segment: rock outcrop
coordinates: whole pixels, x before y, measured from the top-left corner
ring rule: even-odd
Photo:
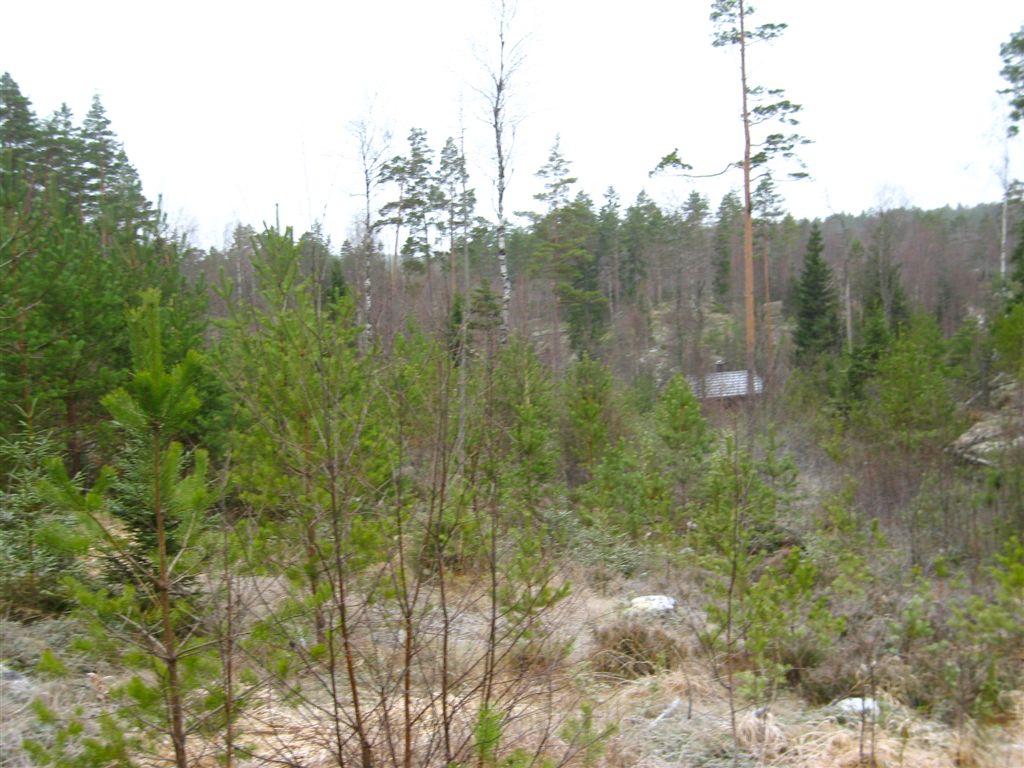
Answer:
[[[1024,449],[1024,389],[1021,382],[1007,376],[1000,376],[992,381],[988,408],[981,412],[978,420],[952,443],[950,450],[967,462],[983,466],[996,466],[1008,451]]]

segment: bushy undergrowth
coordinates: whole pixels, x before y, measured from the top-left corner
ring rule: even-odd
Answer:
[[[337,762],[426,750],[439,765],[475,757],[499,766],[523,747],[496,737],[543,713],[555,688],[575,704],[586,692],[570,661],[573,642],[587,628],[560,623],[577,574],[600,588],[684,576],[695,625],[624,618],[594,628],[588,668],[603,682],[647,677],[699,659],[728,701],[737,741],[736,711],[769,706],[788,689],[820,704],[844,697],[887,695],[953,722],[999,717],[1008,691],[1021,685],[1024,547],[1006,535],[1013,530],[1012,466],[999,466],[1000,488],[952,467],[942,448],[959,425],[944,343],[926,320],[864,336],[852,354],[824,365],[753,415],[727,411],[718,423],[706,415],[685,378],[674,375],[656,392],[627,393],[602,363],[584,355],[558,381],[525,340],[501,338],[496,304],[480,292],[454,350],[411,326],[384,345],[365,337],[353,304],[304,272],[302,251],[287,232],[267,231],[260,242],[259,301],[231,305],[212,355],[234,409],[220,462],[188,440],[202,411],[199,358],[186,352],[177,366],[164,363],[159,295],[150,292],[133,318],[135,368],[104,402],[112,417],[109,467],[72,476],[41,433],[4,443],[3,557],[25,561],[1,575],[5,600],[21,612],[71,608],[91,629],[93,658],[119,661],[127,679],[113,689],[112,723],[147,734],[132,749],[160,755],[170,738],[179,764],[188,757],[187,737],[235,751],[234,727],[262,695],[334,733],[322,749]],[[38,709],[55,742],[34,750],[41,763],[78,726]],[[544,730],[545,745],[568,724],[568,715]],[[744,431],[740,415],[758,419],[754,435]],[[250,601],[239,581],[261,585]],[[437,712],[432,725],[413,712]]]
[[[593,648],[590,654],[590,664],[599,677],[614,680],[632,679],[671,669],[689,655],[689,648],[678,627],[668,627],[655,620],[624,617],[593,629]]]

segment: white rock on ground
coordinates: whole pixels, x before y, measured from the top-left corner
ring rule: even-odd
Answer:
[[[4,694],[15,695],[25,695],[33,693],[35,686],[29,678],[21,673],[1,663],[0,664],[0,689]]]
[[[655,616],[662,616],[670,614],[676,610],[677,602],[673,597],[655,594],[632,598],[626,611],[626,615],[632,617]]]
[[[854,718],[860,719],[862,715],[866,720],[873,721],[877,721],[881,713],[880,705],[872,698],[851,697],[839,701],[834,704],[834,708],[842,714]]]

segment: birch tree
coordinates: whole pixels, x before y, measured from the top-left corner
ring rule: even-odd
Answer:
[[[512,293],[512,285],[507,263],[506,240],[507,224],[504,205],[510,168],[511,153],[514,136],[515,122],[509,113],[509,102],[511,81],[523,62],[521,42],[512,40],[510,28],[515,12],[515,3],[500,0],[497,11],[498,40],[496,60],[486,63],[487,83],[481,91],[487,106],[489,124],[493,132],[494,146],[498,265],[501,282],[501,343],[507,342],[509,331],[509,316]]]
[[[373,306],[372,274],[372,265],[375,246],[375,237],[376,223],[373,218],[372,207],[374,191],[381,181],[381,173],[385,164],[385,159],[390,143],[390,134],[386,130],[381,134],[369,119],[361,119],[351,124],[351,131],[357,143],[361,169],[362,193],[364,207],[362,229],[363,293],[363,322],[367,339],[372,335],[371,315]]]

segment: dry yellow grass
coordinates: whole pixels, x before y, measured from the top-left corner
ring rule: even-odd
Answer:
[[[746,713],[740,717],[737,723],[737,739],[741,748],[762,761],[773,759],[785,752],[788,740],[782,729],[778,724],[777,719],[770,711],[759,710]]]
[[[516,746],[544,745],[560,758],[572,752],[561,736],[564,724],[584,698],[594,701],[598,728],[609,723],[618,727],[598,765],[602,768],[665,768],[689,765],[730,766],[733,740],[725,691],[699,653],[679,654],[672,669],[630,680],[590,675],[584,660],[596,650],[592,627],[605,625],[618,615],[619,602],[581,590],[558,614],[558,627],[548,627],[557,637],[568,636],[568,627],[580,641],[569,659],[556,655],[550,664],[522,666],[512,654],[499,668],[506,685],[521,685],[521,672],[533,680],[516,693],[513,715],[503,736],[503,755]],[[879,768],[1021,768],[1024,764],[1024,692],[1005,692],[1002,705],[1010,713],[1004,722],[982,729],[966,726],[958,730],[922,717],[881,692],[884,716],[874,731],[874,765]],[[829,708],[816,708],[788,695],[761,712],[744,705],[737,714],[737,738],[744,754],[739,765],[787,768],[848,768],[871,764],[872,740],[857,721],[840,721]],[[275,761],[312,768],[337,764],[332,712],[310,686],[313,699],[301,704],[266,689],[260,692],[237,723],[237,742],[248,750],[239,753],[238,768]],[[437,749],[440,720],[437,703],[437,675],[417,674],[413,709],[420,712],[414,746],[417,760],[428,754],[432,765],[444,763]],[[50,683],[40,693],[59,710],[71,705],[67,691],[75,693],[74,703],[88,696],[100,702],[104,678],[84,676],[73,685]],[[454,725],[466,754],[472,752],[473,719],[479,708],[478,692],[468,689]],[[469,610],[459,624],[459,648],[470,659],[480,656],[481,626]],[[197,766],[214,768],[223,749],[218,742],[202,743],[198,736],[189,743]],[[391,697],[388,713],[377,707],[369,714],[371,730],[382,734],[386,716],[394,729],[401,721],[400,700]],[[430,669],[437,663],[425,650],[420,662]],[[386,762],[386,741],[379,739],[375,745]],[[684,642],[686,627],[672,626]],[[464,671],[463,659],[453,664],[456,672]],[[564,763],[571,768],[579,761],[578,756]]]
[[[622,729],[609,746],[605,768],[656,768],[696,764],[715,766],[731,765],[732,738],[725,692],[698,659],[687,659],[682,668],[611,686],[601,715],[608,721],[620,724]],[[880,768],[1021,768],[1024,764],[1024,691],[1005,694],[1012,715],[1007,722],[982,729],[967,726],[960,731],[920,716],[882,693],[885,715],[874,731],[874,767]],[[872,741],[869,729],[862,735],[859,721],[841,721],[827,708],[813,708],[798,699],[789,697],[775,702],[766,714],[747,708],[738,713],[737,736],[744,754],[739,765],[787,768],[851,768],[871,765]]]

